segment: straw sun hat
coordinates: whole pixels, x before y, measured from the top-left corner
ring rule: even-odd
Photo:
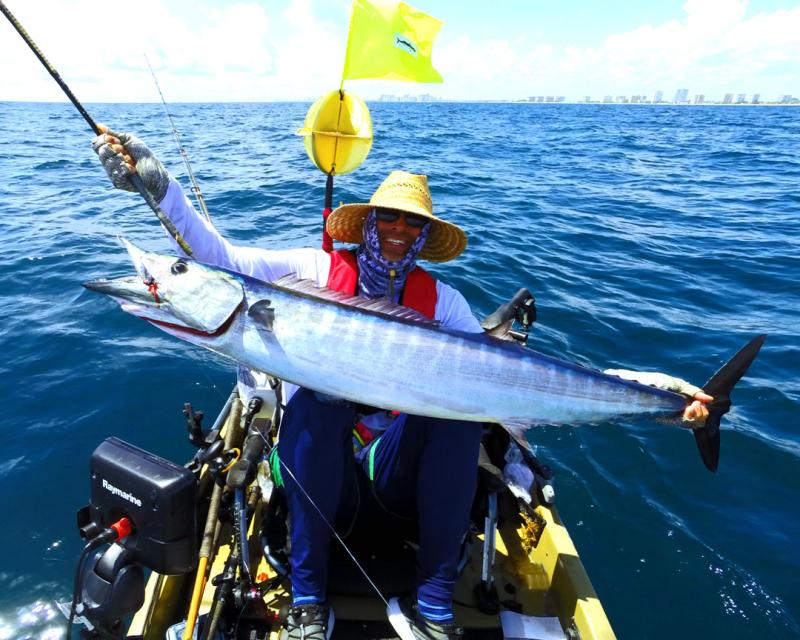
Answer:
[[[363,240],[363,225],[365,217],[371,209],[377,207],[398,210],[429,219],[433,222],[428,238],[417,257],[435,262],[445,262],[453,259],[463,252],[467,245],[467,236],[461,228],[434,216],[431,196],[426,176],[408,173],[403,171],[392,171],[373,194],[369,203],[345,204],[335,209],[327,219],[326,229],[333,239],[347,243],[360,244]]]

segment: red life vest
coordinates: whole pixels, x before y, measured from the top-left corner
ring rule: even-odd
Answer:
[[[401,296],[400,303],[421,313],[430,319],[434,319],[437,299],[436,282],[434,278],[420,267],[416,266],[407,276],[404,289]],[[358,275],[357,259],[351,251],[341,249],[330,253],[331,263],[327,285],[329,289],[352,295],[356,294]]]

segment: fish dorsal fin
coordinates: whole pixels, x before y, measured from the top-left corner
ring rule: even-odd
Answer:
[[[301,279],[293,275],[288,275],[272,282],[274,286],[312,297],[341,304],[346,306],[373,312],[389,317],[434,326],[440,326],[437,321],[432,320],[416,310],[397,304],[386,299],[369,299],[350,295],[317,285],[313,280]]]

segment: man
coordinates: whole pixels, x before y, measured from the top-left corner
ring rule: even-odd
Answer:
[[[292,606],[281,638],[319,640],[330,637],[334,615],[327,603],[328,561],[332,523],[346,533],[364,503],[358,486],[369,486],[376,501],[389,513],[417,518],[419,531],[418,572],[416,603],[392,601],[390,608],[416,638],[444,640],[463,637],[453,620],[452,601],[461,546],[469,523],[469,514],[476,486],[481,424],[379,412],[367,418],[373,440],[354,458],[351,433],[357,417],[354,404],[285,384],[285,409],[278,446],[290,515]],[[383,298],[410,307],[449,328],[471,332],[482,330],[462,295],[415,265],[419,257],[443,263],[457,257],[467,246],[466,234],[460,228],[435,216],[426,177],[399,171],[392,172],[377,189],[368,203],[342,205],[330,214],[326,228],[335,240],[358,245],[354,252],[340,250],[330,254],[314,249],[275,251],[235,246],[226,241],[207,220],[198,215],[177,183],[141,141],[132,135],[106,133],[92,143],[114,185],[132,191],[128,178],[134,170],[202,262],[229,269],[270,282],[290,273],[345,293],[373,299]],[[687,408],[686,417],[702,419],[708,414],[702,402],[711,398],[698,393],[696,403]]]

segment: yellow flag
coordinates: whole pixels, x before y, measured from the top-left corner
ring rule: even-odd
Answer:
[[[438,83],[444,81],[431,62],[433,42],[441,27],[442,22],[404,3],[390,0],[353,0],[353,5],[342,82],[346,79],[378,79]]]

